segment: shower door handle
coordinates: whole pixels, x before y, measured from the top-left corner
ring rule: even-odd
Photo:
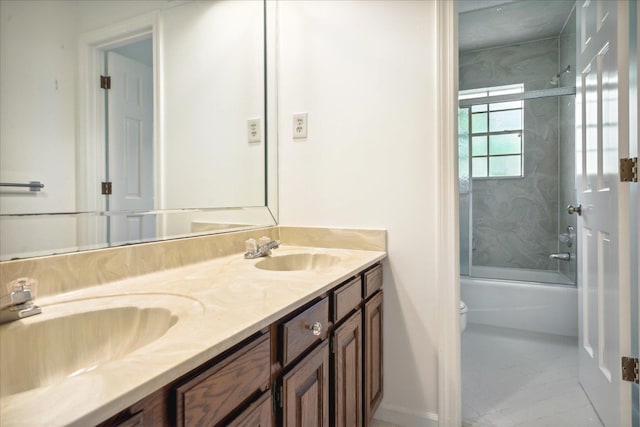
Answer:
[[[572,205],[568,205],[567,210],[568,214],[571,214],[569,215],[576,213],[580,216],[581,216],[581,204],[576,207],[575,207]]]

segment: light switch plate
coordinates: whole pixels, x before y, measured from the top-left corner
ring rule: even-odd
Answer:
[[[261,142],[261,122],[260,118],[256,118],[247,120],[247,127],[248,143],[257,143]]]
[[[307,133],[308,115],[305,111],[305,113],[297,113],[293,114],[293,139],[303,139],[307,138]]]

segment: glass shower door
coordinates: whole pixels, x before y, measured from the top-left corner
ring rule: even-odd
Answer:
[[[460,274],[484,278],[575,285],[577,249],[575,239],[575,218],[567,213],[566,206],[575,201],[574,164],[575,131],[574,126],[575,97],[571,90],[563,88],[532,96],[522,92],[510,94],[515,100],[503,100],[506,95],[492,96],[473,100],[473,94],[462,93],[458,113],[458,144],[460,235]]]

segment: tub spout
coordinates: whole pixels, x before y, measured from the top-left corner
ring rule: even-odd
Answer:
[[[563,252],[565,253],[558,253],[550,254],[549,257],[550,259],[554,259],[562,261],[570,261],[572,257],[571,258],[571,253],[567,252]]]

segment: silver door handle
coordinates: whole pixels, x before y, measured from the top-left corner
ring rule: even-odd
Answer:
[[[575,207],[572,205],[568,205],[567,210],[568,214],[572,214],[577,213],[580,217],[581,215],[581,204]]]

